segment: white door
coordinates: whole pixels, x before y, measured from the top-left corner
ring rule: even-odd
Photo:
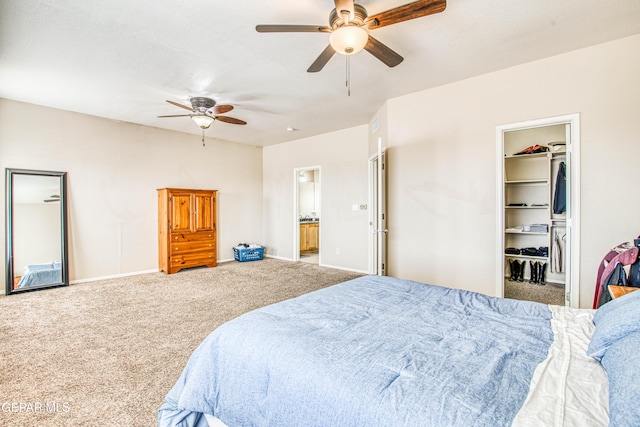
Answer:
[[[565,176],[569,178],[567,180],[566,215],[566,223],[564,239],[560,236],[560,240],[564,242],[564,258],[562,262],[565,272],[567,284],[573,284],[572,275],[576,268],[568,268],[573,261],[572,245],[571,242],[574,242],[574,223],[577,224],[579,214],[573,204],[576,199],[570,196],[577,193],[576,184],[577,174],[573,173],[572,153],[575,149],[577,155],[577,141],[572,136],[572,128],[571,124],[567,124],[566,129],[566,139],[567,143],[564,164],[565,162]],[[572,286],[565,286],[565,306],[578,307],[579,304],[577,292],[573,293]],[[557,230],[553,227],[551,239],[555,239]]]
[[[387,266],[386,256],[387,248],[387,233],[388,235],[386,212],[386,156],[379,143],[378,153],[370,159],[370,201],[371,208],[370,219],[371,241],[371,249],[370,274],[382,276],[386,276]]]

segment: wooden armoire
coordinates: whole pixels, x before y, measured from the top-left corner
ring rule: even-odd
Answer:
[[[174,188],[163,188],[158,190],[158,228],[159,270],[169,274],[176,273],[182,269],[201,266],[213,267],[217,265],[216,199],[217,190],[201,190]]]

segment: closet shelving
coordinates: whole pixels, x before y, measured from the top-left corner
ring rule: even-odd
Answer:
[[[509,259],[518,259],[528,264],[528,260],[549,263],[551,259],[549,250],[552,246],[553,232],[559,227],[564,226],[564,217],[553,214],[552,205],[555,182],[554,175],[557,170],[557,160],[561,157],[560,153],[548,151],[534,154],[525,154],[505,153],[503,170],[504,174],[503,184],[504,188],[504,248],[548,247],[547,256],[516,254],[504,254],[506,267]],[[547,274],[548,280],[559,283],[564,283],[564,277],[557,275],[551,275]],[[532,225],[542,226],[546,231],[530,231],[526,229]],[[524,277],[526,281],[530,278],[530,270],[527,264]],[[508,269],[504,275],[510,275]]]

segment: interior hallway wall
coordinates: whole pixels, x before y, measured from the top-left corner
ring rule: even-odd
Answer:
[[[368,144],[368,127],[364,125],[344,130],[266,147],[263,150],[264,190],[264,241],[269,255],[285,259],[293,259],[294,227],[299,225],[293,215],[294,169],[320,167],[321,206],[320,229],[320,258],[322,265],[364,272],[368,272],[368,210],[353,211],[353,205],[368,204],[367,158]]]

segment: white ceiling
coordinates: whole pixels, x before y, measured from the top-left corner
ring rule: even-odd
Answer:
[[[398,67],[388,68],[364,50],[351,58],[351,97],[345,87],[345,56],[335,55],[319,74],[305,71],[328,44],[328,34],[304,33],[261,34],[255,31],[256,24],[294,24],[327,25],[329,13],[334,6],[333,0],[106,0],[1,0],[0,5],[0,97],[200,135],[201,131],[188,117],[158,119],[158,115],[189,113],[164,101],[170,100],[187,104],[191,96],[209,96],[221,104],[231,104],[236,108],[225,115],[248,121],[246,127],[218,122],[205,132],[210,137],[263,146],[368,123],[387,99],[557,54],[640,33],[640,0],[448,0],[445,12],[374,30],[371,34],[406,58]],[[371,15],[405,4],[408,0],[359,0]]]

